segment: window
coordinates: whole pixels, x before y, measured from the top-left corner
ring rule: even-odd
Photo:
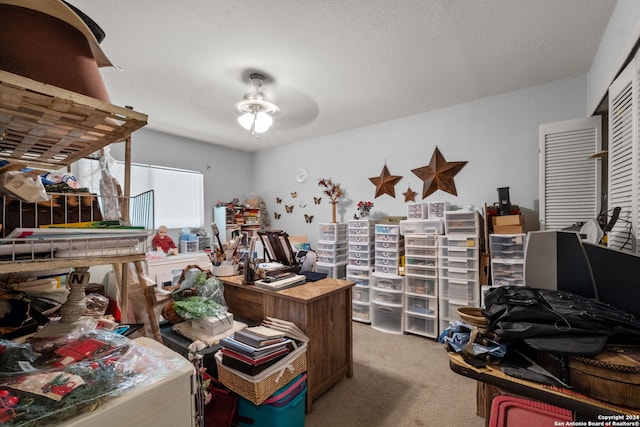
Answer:
[[[154,190],[154,206],[155,224],[164,225],[169,228],[200,227],[204,226],[203,189],[203,175],[199,172],[151,165],[131,164],[131,197],[150,190]],[[92,192],[100,194],[100,169],[98,160],[81,159],[75,166],[77,170],[75,174],[81,186],[86,187]],[[109,170],[122,186],[124,182],[124,162],[115,161],[110,165]]]

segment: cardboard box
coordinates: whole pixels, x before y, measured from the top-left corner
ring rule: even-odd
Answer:
[[[210,317],[199,319],[191,319],[191,327],[198,332],[203,333],[210,336],[214,336],[231,329],[234,323],[232,313],[226,313],[226,316],[221,316],[220,318],[214,317]]]
[[[493,230],[493,234],[520,234],[524,233],[522,225],[494,225]]]
[[[519,215],[508,215],[492,216],[492,222],[494,226],[515,226],[523,224],[523,220],[522,215],[518,214]]]

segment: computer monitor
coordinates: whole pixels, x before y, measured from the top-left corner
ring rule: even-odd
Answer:
[[[598,294],[590,264],[579,234],[571,231],[563,231],[548,230],[529,232],[525,249],[524,274],[524,284],[529,287],[535,288],[567,291],[588,298],[597,298]]]
[[[631,313],[640,319],[640,256],[595,244],[583,242],[583,246],[591,267],[599,300]]]

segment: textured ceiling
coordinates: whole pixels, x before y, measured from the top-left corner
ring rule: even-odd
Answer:
[[[96,21],[107,34],[101,45],[111,60],[122,69],[102,68],[103,76],[113,104],[130,106],[150,116],[148,128],[248,151],[286,144],[427,111],[586,73],[589,69],[616,0],[172,0],[68,0]],[[235,105],[250,88],[248,73],[258,70],[268,76],[264,88],[281,109],[271,130],[257,140],[237,124]]]

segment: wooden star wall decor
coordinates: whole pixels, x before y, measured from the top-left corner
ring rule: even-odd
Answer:
[[[402,178],[402,176],[397,176],[391,175],[386,164],[385,164],[381,172],[380,176],[376,177],[370,177],[369,179],[376,187],[375,198],[376,198],[384,194],[387,194],[395,198],[395,186]]]
[[[415,202],[415,197],[417,194],[416,192],[412,190],[410,186],[409,186],[406,192],[403,193],[404,197],[405,197],[404,201],[407,202],[411,201]]]
[[[455,186],[454,177],[466,164],[466,161],[452,162],[447,162],[442,155],[436,146],[429,164],[419,168],[414,169],[411,171],[423,181],[423,190],[422,197],[423,199],[437,190],[441,190],[457,196],[457,191]]]

